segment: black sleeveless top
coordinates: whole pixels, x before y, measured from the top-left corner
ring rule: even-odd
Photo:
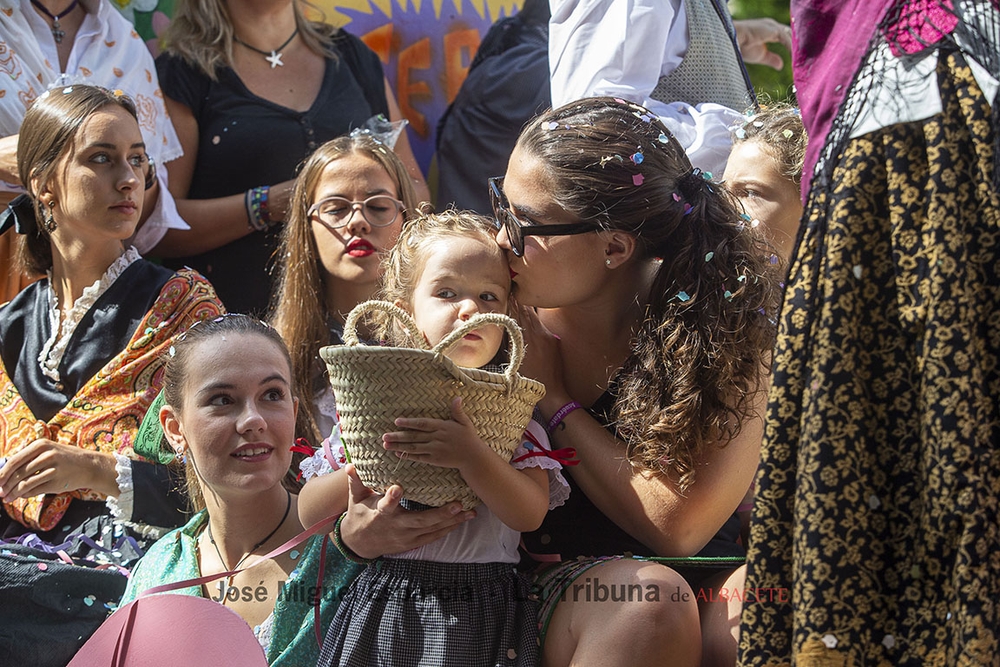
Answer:
[[[562,560],[570,560],[580,556],[591,557],[619,555],[627,553],[644,556],[656,556],[655,551],[623,530],[594,505],[573,479],[573,466],[563,468],[563,473],[572,489],[566,504],[548,512],[539,530],[522,534],[523,543],[528,551],[534,554],[558,554]],[[739,519],[734,513],[697,556],[702,557],[745,556],[745,549],[737,542],[740,526]],[[587,412],[597,420],[612,434],[616,432],[611,424],[615,397],[612,385]]]

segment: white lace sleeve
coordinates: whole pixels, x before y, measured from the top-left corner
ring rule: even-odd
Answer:
[[[117,479],[116,480],[119,490],[118,497],[109,496],[106,500],[106,505],[114,520],[120,522],[131,522],[134,506],[134,486],[132,476],[132,465],[130,459],[120,454],[115,453]]]
[[[558,459],[552,456],[551,444],[547,434],[542,426],[538,422],[531,420],[527,427],[521,443],[515,451],[512,457],[512,466],[518,469],[533,467],[538,467],[546,470],[549,478],[549,509],[551,510],[564,504],[570,495],[570,486],[561,473],[562,464]]]
[[[311,478],[325,475],[333,471],[334,469],[327,459],[323,447],[316,449],[312,456],[304,459],[300,462],[299,467],[304,481],[308,482]]]
[[[116,523],[124,525],[136,534],[145,538],[158,539],[170,531],[172,527],[161,527],[135,522],[133,520],[135,492],[134,486],[132,460],[118,453],[114,453],[116,464],[116,480],[119,490],[119,494],[117,498],[109,496],[105,502],[110,514]]]
[[[347,464],[346,452],[340,436],[341,432],[339,423],[336,423],[330,437],[324,440],[322,444],[311,457],[305,459],[298,465],[306,482],[313,477],[327,474],[342,467]]]

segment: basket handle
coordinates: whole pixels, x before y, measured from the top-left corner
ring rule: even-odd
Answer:
[[[497,325],[506,329],[511,343],[510,362],[503,373],[508,387],[512,384],[524,358],[524,344],[522,332],[516,321],[509,316],[498,313],[480,313],[473,316],[439,342],[431,351],[443,354],[470,332],[488,325]],[[426,350],[430,349],[411,315],[401,308],[390,302],[382,300],[368,300],[357,305],[350,312],[345,322],[343,338],[345,345],[352,346],[358,345],[357,324],[362,317],[372,311],[379,310],[392,316],[404,325],[414,341]]]
[[[431,351],[443,354],[467,334],[486,325],[497,325],[506,329],[511,343],[510,362],[503,373],[508,388],[515,379],[524,357],[524,344],[522,332],[516,321],[509,316],[498,313],[480,313],[473,316],[439,342]]]
[[[357,324],[362,317],[372,311],[379,310],[393,317],[405,326],[412,339],[425,350],[430,349],[411,315],[401,308],[390,302],[382,300],[368,300],[359,304],[352,309],[345,321],[343,337],[345,345],[354,346],[359,345],[359,339],[357,333]]]

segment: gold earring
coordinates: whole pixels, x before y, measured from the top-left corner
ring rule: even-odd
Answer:
[[[56,201],[51,201],[48,205],[48,210],[44,212],[46,214],[43,221],[44,228],[51,234],[57,228],[57,224],[54,220],[53,215],[53,209],[55,205]]]

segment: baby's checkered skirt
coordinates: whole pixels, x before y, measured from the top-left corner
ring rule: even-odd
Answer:
[[[510,563],[441,563],[415,560],[383,558],[370,565],[353,583],[326,635],[318,667],[533,667],[538,664],[537,602],[530,593],[530,582]]]

